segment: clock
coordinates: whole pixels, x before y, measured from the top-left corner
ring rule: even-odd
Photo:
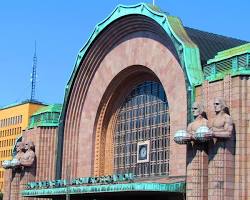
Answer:
[[[140,159],[145,159],[147,156],[147,146],[146,145],[142,145],[140,146],[139,155]]]
[[[150,141],[148,140],[149,141],[138,142],[137,145],[137,163],[140,163],[149,162],[149,153]]]

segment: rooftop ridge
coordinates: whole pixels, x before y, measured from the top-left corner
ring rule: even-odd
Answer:
[[[226,36],[197,29],[188,27],[184,27],[193,42],[196,43],[199,48],[201,61],[203,66],[207,64],[208,60],[213,59],[217,54],[219,52],[233,48],[239,46],[246,44],[249,41],[246,41]]]
[[[184,25],[185,30],[186,28],[191,29],[192,29],[196,31],[198,31],[204,33],[210,34],[218,37],[221,37],[229,39],[237,40],[243,42],[247,42],[245,43],[249,42],[250,42],[250,41],[245,40],[233,37],[232,36],[222,35],[218,33],[211,32],[209,31],[203,30],[196,28],[185,26]]]
[[[10,104],[0,107],[0,110],[8,109],[9,108],[18,106],[29,103],[43,105],[48,105],[44,103],[36,100],[32,100],[28,99],[23,101]]]

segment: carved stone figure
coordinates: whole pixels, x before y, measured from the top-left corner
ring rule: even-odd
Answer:
[[[197,102],[194,102],[192,106],[192,113],[194,117],[194,121],[189,124],[187,128],[187,132],[186,130],[180,130],[175,133],[174,140],[177,144],[187,144],[191,142],[191,141],[202,142],[206,141],[205,134],[206,133],[208,132],[208,126],[207,128],[208,121],[205,113],[202,107],[202,105]]]
[[[22,142],[17,142],[16,147],[16,151],[17,153],[11,162],[11,166],[15,168],[15,167],[19,167],[21,163],[20,162],[21,159],[24,154],[25,146],[24,148],[24,143]]]
[[[201,139],[205,137],[205,133],[209,131],[208,127],[208,121],[206,117],[206,113],[205,113],[201,104],[195,102],[192,106],[192,113],[194,117],[194,121],[189,124],[187,130],[188,133],[192,142],[187,145],[187,199],[193,199],[194,197],[197,199],[205,199],[208,193],[207,188],[207,184],[208,180],[207,175],[208,157],[207,152],[207,144]],[[204,166],[202,170],[200,166]],[[204,129],[205,132],[200,130]]]
[[[193,122],[192,122],[188,125],[187,129],[188,135],[189,133],[190,140],[196,140],[195,138],[195,134],[198,128],[202,126],[207,126],[208,124],[208,120],[206,119],[206,115],[202,107],[202,105],[197,102],[194,102],[192,106],[192,113],[194,117],[195,118]]]
[[[234,184],[234,172],[233,168],[234,164],[234,140],[232,136],[233,134],[233,122],[228,110],[223,99],[221,98],[215,98],[213,104],[215,113],[215,117],[211,120],[210,125],[210,132],[206,134],[209,137],[213,136],[214,140],[210,141],[208,148],[209,163],[208,166],[208,200],[212,200],[216,199],[221,200],[225,198],[223,197],[228,195],[228,199],[233,200]]]
[[[20,161],[22,157],[24,154],[24,143],[20,142],[17,142],[16,145],[16,151],[17,153],[12,160],[7,160],[3,162],[3,168],[7,169],[11,168],[15,168],[20,166]]]
[[[26,188],[26,184],[29,182],[31,182],[35,181],[36,171],[36,162],[35,147],[33,142],[30,141],[25,143],[25,152],[21,159],[21,165],[23,169],[21,176],[20,183],[20,187],[19,191],[25,190],[24,189]],[[25,199],[25,200],[29,198],[26,198],[22,197],[21,193],[19,192],[19,199]]]
[[[35,147],[33,142],[29,141],[30,142],[25,143],[25,150],[26,150],[24,154],[22,156],[20,162],[22,166],[27,167],[31,167],[33,164],[35,160]]]
[[[35,160],[35,147],[32,141],[26,143],[25,144],[21,142],[18,142],[16,145],[17,154],[16,155],[12,160],[7,160],[3,162],[2,166],[6,169],[24,167],[31,167],[33,164]]]
[[[25,148],[25,144],[22,142],[17,142],[15,146],[16,151],[13,152],[14,156],[15,157],[7,162],[5,162],[9,165],[5,165],[4,168],[9,169],[5,171],[5,180],[8,180],[6,185],[4,187],[8,194],[8,196],[5,196],[4,199],[20,199],[20,195],[19,193],[20,189],[22,186],[21,182],[26,170],[21,162],[24,158],[24,157],[27,157],[28,148]],[[24,162],[22,162],[25,164],[28,164]]]
[[[216,115],[212,120],[209,126],[211,127],[210,132],[205,135],[209,137],[222,138],[230,138],[232,134],[233,128],[233,123],[232,119],[227,110],[226,104],[222,98],[215,98],[214,103],[214,110],[216,114]]]

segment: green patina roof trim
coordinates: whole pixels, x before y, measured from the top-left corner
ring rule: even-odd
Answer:
[[[234,48],[223,51],[218,53],[218,57],[212,60],[211,59],[209,64],[205,66],[204,67],[204,75],[205,79],[211,82],[211,81],[215,81],[222,80],[225,76],[229,75],[231,76],[246,75],[250,75],[250,43],[247,43],[249,44],[239,46]]]
[[[29,124],[28,129],[31,129],[35,127],[57,127],[59,124],[59,120],[62,108],[62,105],[60,104],[54,104],[41,108],[35,113],[31,116]]]
[[[44,189],[28,190],[24,190],[21,192],[23,197],[24,196],[28,197],[43,196],[61,195],[70,194],[74,194],[95,193],[115,192],[136,191],[142,191],[163,192],[171,192],[184,193],[185,191],[186,186],[185,182],[180,182],[176,183],[170,183],[166,184],[160,183],[135,183],[119,184],[115,184],[87,186],[74,186],[58,188]]]
[[[157,6],[149,3],[147,3],[145,4],[153,10],[160,13],[167,13],[165,12],[164,11],[160,9],[161,8]]]
[[[141,3],[140,4],[129,6],[122,5],[118,5],[112,13],[104,20],[95,26],[95,28],[93,32],[82,49],[79,51],[75,64],[74,69],[71,75],[71,77],[66,87],[66,90],[70,88],[74,78],[77,70],[85,54],[89,48],[91,44],[100,33],[110,24],[114,21],[120,18],[125,16],[134,14],[147,16],[157,22],[166,32],[170,37],[174,36],[177,41],[181,44],[182,48],[180,46],[176,51],[183,50],[184,52],[184,60],[186,71],[188,74],[188,78],[191,85],[195,85],[199,84],[203,81],[202,70],[200,62],[200,56],[198,47],[194,44],[188,36],[183,27],[181,22],[178,18],[173,16],[169,16],[165,13],[161,11],[158,7],[149,4]]]
[[[231,72],[231,71],[223,73],[219,73],[214,76],[212,76],[206,77],[206,80],[210,81],[208,82],[220,81],[218,80],[223,80],[225,76],[229,75],[233,77],[235,76],[244,75],[250,75],[250,69],[248,70],[243,70],[235,72]]]
[[[177,41],[182,45],[178,47],[179,49],[179,53],[182,54],[183,52],[183,61],[184,69],[187,75],[189,82],[190,86],[195,86],[200,84],[204,81],[203,78],[203,74],[201,66],[199,49],[195,43],[191,40],[184,28],[179,18],[171,16],[167,16],[169,24],[169,27],[172,31],[172,33],[175,37]]]
[[[248,43],[243,45],[242,45],[232,48],[222,51],[218,52],[216,56],[214,58],[207,61],[207,64],[209,64],[223,60],[234,57],[235,56],[241,55],[246,53],[250,53],[250,43]]]

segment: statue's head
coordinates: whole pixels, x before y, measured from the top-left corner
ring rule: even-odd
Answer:
[[[214,99],[214,109],[216,113],[218,113],[222,111],[225,111],[223,110],[227,107],[226,106],[225,102],[223,98],[218,97]]]
[[[25,148],[25,146],[23,142],[17,142],[16,147],[16,151],[19,152],[24,150]]]
[[[27,142],[25,144],[25,150],[29,150],[30,149],[34,151],[35,149],[34,143],[31,141]]]
[[[198,102],[194,102],[192,106],[192,113],[194,117],[196,117],[200,115],[204,112],[203,106],[199,103]]]

